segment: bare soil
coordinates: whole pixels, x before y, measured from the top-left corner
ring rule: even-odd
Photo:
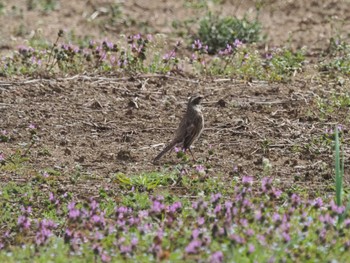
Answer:
[[[336,84],[300,77],[287,84],[259,82],[247,83],[226,79],[209,80],[186,77],[141,76],[132,78],[95,77],[82,76],[74,78],[67,78],[44,80],[0,79],[0,130],[12,131],[14,140],[0,145],[0,151],[9,156],[19,148],[25,149],[30,140],[29,123],[38,126],[38,140],[30,150],[30,160],[32,169],[21,174],[8,173],[1,177],[2,182],[13,180],[27,181],[39,171],[52,167],[63,175],[64,181],[63,188],[82,188],[92,192],[97,187],[111,186],[111,179],[115,173],[138,174],[143,172],[166,169],[162,165],[154,166],[152,160],[165,144],[170,141],[185,107],[188,95],[196,92],[204,95],[205,130],[193,150],[199,163],[204,162],[211,165],[210,176],[231,177],[234,166],[238,166],[240,174],[263,175],[263,158],[268,159],[272,166],[270,173],[288,187],[303,186],[311,192],[328,190],[328,186],[332,181],[333,156],[330,147],[319,147],[314,138],[322,138],[326,128],[331,128],[338,120],[347,126],[347,112],[338,112],[333,119],[321,120],[314,99],[328,95],[330,91],[342,92]],[[0,42],[2,53],[6,53],[36,34],[53,41],[61,27],[79,37],[88,36],[101,39],[105,37],[112,39],[118,34],[143,32],[171,34],[171,24],[174,19],[182,20],[198,13],[184,8],[182,1],[126,1],[119,5],[124,17],[111,25],[110,7],[113,1],[72,1],[62,0],[57,10],[46,13],[36,9],[29,11],[23,2],[14,0],[11,5],[6,5],[4,14],[0,15],[0,23],[8,26],[0,28]],[[327,47],[330,37],[340,32],[348,32],[350,7],[347,1],[268,1],[260,13],[269,46],[285,45],[287,41],[294,47],[308,46],[308,50],[315,53]],[[253,1],[227,1],[223,12],[242,16],[246,13],[252,17],[256,16]],[[166,164],[171,171],[178,162],[173,152],[161,159]],[[69,179],[80,170],[87,178],[79,184],[70,184]],[[211,156],[207,155],[209,147],[215,153]]]

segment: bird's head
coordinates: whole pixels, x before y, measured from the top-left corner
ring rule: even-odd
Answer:
[[[189,104],[193,105],[194,106],[199,105],[201,101],[203,98],[203,96],[197,94],[192,96],[191,96],[189,100]]]

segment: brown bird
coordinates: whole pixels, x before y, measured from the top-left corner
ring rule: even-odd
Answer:
[[[175,137],[168,146],[165,147],[154,159],[153,163],[157,163],[157,162],[161,157],[175,146],[181,146],[185,151],[189,150],[194,160],[193,152],[190,149],[191,144],[198,138],[203,130],[204,124],[204,119],[202,114],[201,109],[200,103],[203,97],[199,95],[193,95],[189,100],[187,106],[187,110],[180,123],[175,133]]]

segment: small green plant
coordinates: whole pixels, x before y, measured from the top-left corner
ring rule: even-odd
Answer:
[[[134,176],[129,177],[122,173],[120,173],[116,174],[116,181],[122,186],[128,188],[133,188],[133,187],[139,190],[139,191],[143,191],[147,190],[148,191],[160,186],[164,186],[175,183],[176,181],[173,175],[169,174],[163,174],[155,172],[151,172],[153,173],[145,173],[140,175]]]
[[[350,45],[346,42],[339,39],[331,38],[327,56],[321,61],[319,67],[318,67],[320,72],[326,74],[331,77],[335,77],[339,74],[350,76]]]
[[[234,17],[224,17],[222,18],[209,12],[207,16],[200,21],[200,26],[197,37],[199,39],[203,42],[203,44],[208,46],[208,50],[209,54],[214,54],[220,50],[225,49],[227,44],[232,43],[236,40],[239,40],[245,43],[252,43],[260,41],[262,39],[261,34],[261,23],[257,20],[251,22],[245,16],[242,20]]]
[[[28,0],[26,1],[27,9],[30,10],[34,10],[38,8],[42,11],[47,12],[54,11],[58,9],[59,9],[59,1],[57,0]]]
[[[305,62],[305,57],[304,53],[305,53],[304,49],[297,50],[296,52],[292,52],[290,49],[284,48],[282,49],[277,49],[266,55],[265,67],[269,76],[269,79],[275,81],[280,81],[285,80],[294,75],[298,72],[302,70]]]
[[[326,119],[330,116],[336,114],[340,115],[340,114],[348,112],[348,111],[350,107],[350,95],[347,93],[342,93],[340,94],[333,94],[325,98],[317,98],[316,100],[316,104],[320,112],[320,116],[322,119]]]
[[[4,13],[5,5],[2,0],[1,2],[0,0],[0,15]]]
[[[341,151],[339,136],[338,126],[336,126],[335,129],[335,178],[336,200],[336,204],[341,210],[338,217],[338,223],[342,223],[344,220],[350,209],[350,195],[348,198],[348,202],[347,206],[343,209],[341,208],[344,206],[342,197],[344,193],[343,185],[344,171],[344,151],[342,148],[342,154],[340,153]]]

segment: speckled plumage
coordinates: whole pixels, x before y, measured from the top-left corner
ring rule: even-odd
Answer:
[[[185,150],[190,150],[190,147],[194,142],[200,135],[203,130],[204,126],[204,120],[203,115],[201,109],[200,102],[203,97],[199,95],[193,95],[189,100],[187,105],[187,109],[185,114],[181,120],[179,125],[175,133],[174,139],[172,140],[170,144],[165,147],[155,158],[153,162],[156,163],[161,157],[175,146],[181,146]]]

